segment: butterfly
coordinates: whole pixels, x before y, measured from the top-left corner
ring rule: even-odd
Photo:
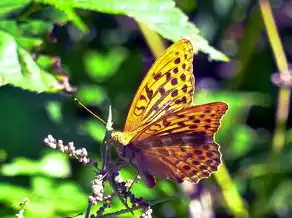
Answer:
[[[154,187],[156,184],[156,177],[162,179],[169,179],[181,184],[185,180],[197,183],[200,179],[209,177],[212,172],[216,171],[221,161],[221,154],[219,150],[219,146],[214,140],[214,136],[220,126],[220,121],[222,117],[226,112],[228,108],[227,104],[223,102],[216,102],[200,105],[192,105],[195,81],[193,73],[193,47],[190,41],[186,39],[181,39],[169,47],[156,61],[150,69],[143,80],[131,104],[124,128],[124,131],[113,131],[110,136],[110,140],[117,145],[117,150],[121,158],[136,166],[141,176],[148,187]]]

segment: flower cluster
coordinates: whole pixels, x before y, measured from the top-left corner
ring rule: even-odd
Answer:
[[[152,210],[149,206],[140,217],[141,218],[151,218],[152,216]]]
[[[92,195],[89,196],[89,203],[92,205],[94,205],[101,201],[103,201],[104,188],[103,184],[104,182],[103,177],[104,179],[104,175],[101,173],[97,175],[96,175],[93,181],[92,182],[92,187],[91,185],[92,191]]]
[[[75,147],[73,142],[69,142],[68,144],[64,145],[62,140],[58,140],[53,137],[52,135],[48,135],[44,140],[44,143],[48,146],[54,149],[57,149],[64,153],[68,154],[71,157],[75,159],[84,164],[90,164],[94,163],[88,158],[88,153],[86,149],[85,148],[77,149]]]
[[[141,218],[151,218],[152,210],[147,202],[141,197],[137,197],[131,192],[131,188],[133,184],[137,182],[138,175],[134,180],[123,180],[119,173],[116,163],[109,163],[103,166],[103,170],[99,171],[94,178],[91,183],[91,187],[92,191],[88,199],[88,203],[89,213],[90,215],[90,207],[100,202],[102,204],[95,214],[89,216],[93,218],[103,216],[106,209],[111,207],[112,201],[112,196],[119,197],[121,201],[122,201],[126,208],[125,210],[117,211],[112,215],[126,213],[135,210],[139,208],[143,208],[144,212],[141,216]],[[91,160],[88,156],[86,148],[76,149],[73,142],[69,142],[68,144],[64,144],[62,140],[55,139],[52,135],[48,135],[44,140],[45,144],[50,147],[58,150],[69,155],[70,157],[75,159],[84,164],[90,164],[97,168],[96,164]],[[105,196],[104,189],[104,182],[109,182],[115,191],[114,193],[108,193],[112,195]],[[131,207],[129,207],[127,202],[131,202]]]

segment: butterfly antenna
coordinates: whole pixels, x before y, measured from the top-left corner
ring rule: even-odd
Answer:
[[[137,173],[134,179],[128,189],[129,192],[134,184],[135,183],[137,182],[139,175],[138,173]]]
[[[82,103],[76,98],[74,98],[74,101],[81,106],[86,110],[92,115],[106,125],[108,124],[102,119],[95,114],[90,110]]]

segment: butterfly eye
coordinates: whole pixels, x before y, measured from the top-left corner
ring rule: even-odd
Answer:
[[[115,141],[119,141],[119,139],[118,135],[113,135],[112,137]]]

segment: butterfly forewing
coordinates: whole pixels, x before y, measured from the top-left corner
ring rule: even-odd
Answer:
[[[193,49],[190,41],[186,39],[182,39],[171,46],[158,58],[144,78],[135,96],[129,111],[124,129],[124,131],[133,131],[142,126],[150,123],[169,113],[173,113],[189,106],[192,101],[194,86],[194,79],[192,71],[193,53]]]
[[[220,120],[222,116],[226,111],[228,107],[226,103],[220,102],[213,102],[215,103],[203,104],[205,105],[192,106],[181,110],[175,113],[170,114],[163,117],[147,126],[147,127],[134,136],[133,141],[138,141],[147,140],[148,137],[167,135],[180,132],[189,133],[195,132],[198,133],[204,133],[207,135],[211,136],[217,131],[220,124]]]

